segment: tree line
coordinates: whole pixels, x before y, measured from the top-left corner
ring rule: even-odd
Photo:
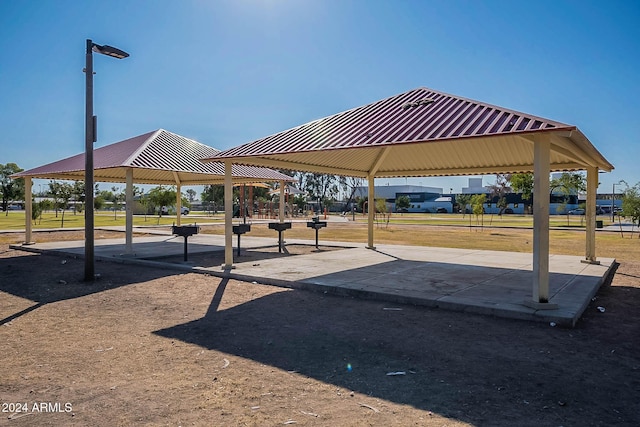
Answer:
[[[359,211],[364,211],[364,205],[367,201],[367,197],[356,196],[356,190],[363,185],[363,179],[326,174],[296,172],[282,170],[296,181],[295,187],[304,192],[290,197],[292,205],[302,209],[311,201],[322,211],[336,203],[340,193],[347,195],[346,207],[358,207]],[[74,214],[84,211],[85,190],[84,181],[66,182],[50,181],[47,189],[38,195],[48,198],[33,204],[32,215],[34,221],[41,217],[42,212],[52,210],[63,215],[70,205]],[[495,183],[490,186],[490,198],[496,199],[500,214],[507,208],[506,195],[510,192],[520,193],[524,201],[531,201],[534,183],[533,174],[529,173],[519,174],[497,174]],[[176,186],[156,186],[146,193],[135,185],[133,191],[136,202],[140,204],[145,214],[157,213],[162,216],[162,206],[175,206],[177,194]],[[24,200],[25,193],[24,179],[14,179],[10,176],[23,170],[16,163],[0,164],[1,206],[3,211],[7,212],[10,203]],[[586,191],[586,179],[583,173],[562,173],[559,177],[551,180],[549,192],[562,194],[565,206],[570,196]],[[624,180],[619,185],[625,185],[622,195],[622,214],[640,227],[640,182],[632,186],[628,185]],[[96,183],[94,190],[94,208],[99,211],[109,205],[114,211],[114,215],[123,205],[125,198],[123,190],[114,186],[109,190],[101,190]],[[221,208],[224,204],[224,185],[206,185],[200,195],[204,206]],[[477,215],[482,213],[483,205],[487,202],[486,194],[471,195],[463,194],[456,196],[456,202],[465,214],[469,205],[471,212]],[[270,201],[273,195],[269,193],[276,188],[255,187],[253,191],[255,201]],[[188,206],[195,200],[196,192],[189,188],[185,194],[181,194],[183,206]],[[402,207],[410,202],[400,196],[396,201],[396,207]],[[376,212],[387,212],[384,204],[376,201]],[[234,187],[234,202],[239,201],[240,193],[239,187]]]

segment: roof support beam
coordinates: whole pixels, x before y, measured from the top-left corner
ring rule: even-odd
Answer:
[[[253,166],[259,166],[291,170],[296,170],[310,172],[330,174],[334,175],[351,176],[365,178],[367,177],[367,172],[365,171],[318,165],[303,163],[292,161],[284,161],[272,158],[258,157],[246,158],[248,159],[238,158],[234,158],[231,160],[239,164],[245,164]]]
[[[225,161],[224,192],[225,225],[225,263],[223,267],[225,270],[233,268],[232,226],[233,210],[233,192],[232,169],[232,165],[231,161]]]
[[[550,148],[551,144],[549,138],[542,137],[534,142],[534,192],[533,197],[534,219],[533,242],[533,301],[525,301],[525,304],[535,309],[550,309],[557,308],[557,305],[549,303],[549,207],[550,201],[549,197],[550,183]]]
[[[176,171],[172,171],[172,173],[176,182],[176,225],[179,226],[181,225],[181,213],[182,209],[181,202],[181,181],[179,176],[177,172]]]
[[[592,264],[600,264],[596,259],[595,232],[596,218],[596,194],[598,182],[598,167],[591,167],[587,169],[587,190],[586,211],[585,215],[586,219],[586,239],[585,258],[584,262]]]
[[[583,166],[596,166],[594,160],[575,144],[566,139],[571,136],[572,132],[556,132],[548,135],[552,141],[551,146],[552,151],[567,157],[570,159]],[[523,139],[528,141],[534,144],[537,138],[541,136],[531,135],[524,135]]]
[[[367,249],[375,250],[374,241],[374,235],[375,205],[375,176],[372,174],[367,177],[368,181],[368,198],[367,202],[368,216],[368,238]]]
[[[412,170],[394,171],[380,172],[375,175],[379,178],[386,177],[417,177],[440,176],[471,175],[505,173],[528,172],[532,170],[531,165],[506,165],[502,166],[467,168],[433,169],[422,169]]]
[[[372,176],[375,177],[379,169],[383,163],[385,159],[389,153],[391,148],[392,147],[386,147],[382,148],[369,170],[368,177]]]
[[[551,148],[552,151],[556,152],[576,161],[576,162],[586,166],[595,166],[595,162],[589,160],[585,153],[580,150],[576,147],[573,147],[570,149],[565,148],[555,143],[552,143]]]
[[[32,238],[32,177],[24,177],[25,185],[25,241],[22,243],[26,245],[33,243]]]
[[[132,243],[133,225],[133,202],[134,204],[133,195],[133,168],[127,168],[126,171],[125,200],[125,211],[126,215],[125,226],[125,254],[129,255],[133,253]]]
[[[279,184],[280,185],[279,192],[279,222],[284,224],[285,220],[285,200],[286,196],[285,195],[285,181],[280,181]],[[251,206],[253,206],[252,203]]]

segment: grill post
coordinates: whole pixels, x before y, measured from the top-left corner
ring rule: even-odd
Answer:
[[[183,255],[184,262],[188,262],[188,237],[195,234],[198,234],[199,230],[199,226],[195,225],[178,226],[174,225],[172,227],[172,234],[178,236],[182,236],[184,239],[184,250],[183,248],[184,257]]]

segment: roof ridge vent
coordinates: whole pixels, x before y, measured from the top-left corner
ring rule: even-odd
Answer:
[[[402,108],[405,110],[411,108],[413,108],[424,105],[428,105],[435,102],[435,100],[431,98],[426,98],[418,100],[417,100],[403,104]]]

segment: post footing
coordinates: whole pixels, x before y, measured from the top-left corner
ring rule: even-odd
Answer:
[[[551,310],[556,309],[558,308],[558,304],[546,302],[546,303],[542,302],[538,302],[531,300],[525,300],[523,304],[528,307],[537,310]]]

